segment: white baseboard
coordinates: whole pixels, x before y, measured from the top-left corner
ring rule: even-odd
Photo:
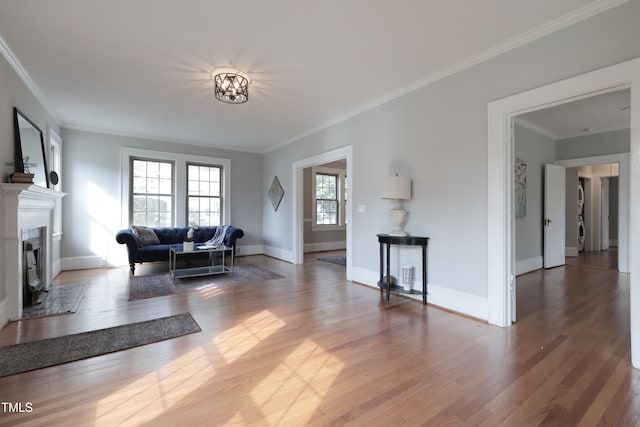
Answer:
[[[271,257],[292,263],[294,262],[294,257],[292,252],[283,250],[279,248],[275,248],[267,246],[264,246],[264,254]]]
[[[81,257],[73,257],[63,258],[60,260],[61,264],[61,270],[65,271],[70,270],[77,270],[98,268],[102,268],[108,265],[106,260],[104,257],[92,256],[83,256]]]
[[[460,292],[444,287],[427,283],[427,300],[429,304],[459,313],[483,320],[488,320],[488,303],[487,298]],[[353,281],[378,289],[379,272],[362,268],[354,267],[352,273]],[[406,295],[406,296],[422,301],[422,295]],[[421,289],[423,283],[414,282],[414,289]]]
[[[5,298],[0,301],[0,329],[2,329],[9,321],[7,302],[7,298]]]
[[[335,241],[333,242],[328,242],[308,243],[304,244],[304,253],[337,250],[341,250],[346,249],[346,241]]]
[[[579,255],[579,251],[577,247],[566,247],[565,250],[565,256],[570,257],[576,257]]]
[[[236,248],[236,254],[234,255],[240,256],[257,255],[264,254],[264,250],[263,245],[251,245],[241,246],[237,245]]]
[[[543,264],[543,260],[542,256],[535,257],[519,261],[516,262],[516,275],[522,274],[542,268]]]
[[[60,260],[58,259],[59,260],[55,260],[52,264],[52,273],[51,278],[54,279],[62,270],[62,264]]]

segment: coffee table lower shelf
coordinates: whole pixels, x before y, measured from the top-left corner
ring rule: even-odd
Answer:
[[[205,266],[188,268],[175,270],[172,275],[173,275],[173,279],[177,279],[191,277],[220,274],[232,272],[232,270],[230,267],[221,265],[216,265],[212,266]]]

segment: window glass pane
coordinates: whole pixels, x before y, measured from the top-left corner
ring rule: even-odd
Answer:
[[[147,162],[147,176],[149,176],[158,177],[160,172],[159,163],[155,162]]]
[[[172,165],[168,163],[160,163],[160,170],[159,177],[164,179],[171,180],[172,180]]]
[[[133,192],[136,193],[142,193],[146,192],[146,177],[134,177],[133,180]]]

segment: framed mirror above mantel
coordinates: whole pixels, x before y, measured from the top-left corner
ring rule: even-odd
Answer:
[[[49,188],[49,175],[46,161],[45,148],[42,130],[32,121],[14,106],[13,111],[14,120],[15,158],[15,172],[12,178],[12,182],[28,183],[31,178],[28,174],[33,174],[32,183],[41,187]]]

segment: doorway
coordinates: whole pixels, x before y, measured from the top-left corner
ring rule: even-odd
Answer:
[[[640,92],[633,89],[640,87],[640,59],[636,59],[554,83],[489,103],[488,108],[488,258],[488,319],[490,323],[508,327],[511,323],[511,309],[515,280],[513,241],[513,221],[511,215],[513,203],[511,179],[513,164],[512,118],[519,114],[566,103],[598,94],[631,88],[631,145],[631,155],[640,152],[640,136],[636,133],[640,126]],[[640,275],[632,273],[640,270],[640,259],[630,259],[629,264],[630,278],[631,346],[633,367],[640,368],[640,291]],[[640,229],[634,226],[634,218],[640,210],[640,192],[636,191],[629,196],[630,216],[628,238],[633,242],[640,242]],[[640,176],[640,164],[633,162],[629,168],[629,179]]]
[[[353,161],[353,147],[350,145],[302,159],[294,162],[292,166],[292,181],[293,185],[292,192],[294,199],[292,206],[292,242],[293,254],[292,258],[294,264],[302,264],[304,261],[304,170],[307,168],[340,161],[346,161],[346,188],[353,189],[352,177]],[[352,272],[352,197],[347,197],[345,205],[345,211],[344,216],[346,225],[346,279],[351,280]]]

